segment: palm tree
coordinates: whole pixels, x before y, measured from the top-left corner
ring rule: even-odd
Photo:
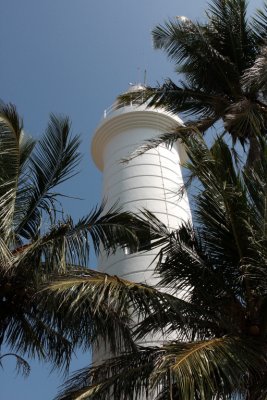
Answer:
[[[153,38],[155,48],[164,50],[170,59],[175,62],[176,71],[183,80],[177,84],[168,78],[163,84],[156,87],[148,87],[143,90],[120,96],[119,102],[120,106],[131,100],[147,102],[148,106],[161,107],[175,113],[182,113],[187,120],[183,126],[177,127],[176,131],[163,135],[139,149],[138,154],[163,142],[174,143],[181,135],[189,134],[198,130],[204,134],[208,129],[216,124],[225,132],[229,133],[234,143],[238,141],[244,146],[249,148],[248,163],[257,157],[258,147],[258,136],[266,134],[267,111],[266,84],[266,66],[267,56],[266,45],[267,23],[267,3],[264,4],[263,10],[258,11],[255,18],[248,20],[247,15],[247,0],[212,0],[206,13],[206,19],[204,23],[194,22],[185,17],[176,17],[162,25],[157,26],[153,31]]]
[[[149,395],[158,400],[228,400],[232,399],[265,400],[267,393],[267,232],[267,138],[261,138],[259,156],[253,165],[248,167],[241,160],[236,164],[229,148],[222,138],[217,138],[210,150],[200,134],[186,137],[184,141],[190,160],[187,166],[191,172],[191,177],[198,177],[198,190],[194,196],[195,227],[185,223],[179,230],[170,234],[163,233],[156,272],[162,278],[157,286],[149,286],[98,273],[72,282],[62,280],[50,286],[50,295],[56,304],[72,304],[75,291],[79,294],[75,307],[86,298],[99,299],[97,307],[106,307],[124,314],[129,308],[135,312],[134,320],[142,322],[132,327],[134,341],[157,332],[172,333],[172,340],[158,347],[143,347],[138,345],[102,363],[78,371],[63,386],[57,400],[93,399],[106,400],[110,398],[132,400]],[[150,229],[155,232],[162,231],[162,226],[149,216],[153,222]],[[167,288],[168,294],[161,291],[162,287]],[[183,299],[176,296],[183,292]]]
[[[0,349],[6,353],[0,355],[0,363],[8,356],[14,356],[24,372],[29,373],[29,366],[24,356],[50,362],[53,367],[63,369],[68,366],[73,349],[80,345],[87,347],[98,337],[105,336],[112,347],[116,345],[113,337],[106,335],[111,330],[122,336],[125,342],[129,332],[126,324],[127,316],[108,313],[101,305],[96,312],[92,301],[88,299],[80,309],[80,315],[76,318],[61,307],[57,309],[50,306],[44,288],[54,280],[72,274],[83,276],[90,272],[87,265],[91,246],[98,253],[101,248],[108,253],[118,246],[132,246],[133,250],[138,247],[138,237],[143,238],[139,227],[139,219],[115,208],[109,210],[104,214],[102,205],[75,223],[71,217],[63,215],[57,186],[74,175],[80,156],[78,150],[79,140],[77,136],[71,137],[69,119],[52,115],[45,134],[37,143],[23,133],[22,124],[14,106],[2,104],[0,108]],[[94,321],[93,328],[91,323],[92,317]]]

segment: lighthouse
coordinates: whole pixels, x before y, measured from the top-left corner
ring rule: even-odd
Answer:
[[[190,207],[186,193],[181,197],[177,194],[183,183],[181,164],[185,159],[185,152],[181,143],[175,143],[171,148],[161,145],[125,163],[121,161],[128,158],[141,145],[148,140],[156,138],[160,135],[172,131],[178,124],[182,124],[182,120],[175,115],[160,108],[149,107],[145,104],[135,102],[119,107],[115,104],[104,112],[104,116],[94,134],[92,142],[92,156],[96,165],[103,174],[103,184],[102,197],[106,202],[107,210],[115,204],[121,206],[123,210],[138,214],[145,209],[153,213],[159,220],[165,224],[170,231],[177,229],[182,223],[191,219]],[[120,249],[106,257],[103,253],[99,258],[99,271],[137,282],[153,284],[158,280],[154,273],[155,265],[154,260],[158,252],[158,248],[148,251],[132,253],[128,248]],[[101,362],[104,358],[108,358],[109,354],[104,354],[103,350],[94,352],[94,362]],[[153,337],[153,340],[148,338],[140,344],[158,345],[162,338]],[[140,91],[144,88],[140,85],[131,86],[129,91]]]
[[[134,102],[118,108],[116,103],[104,112],[104,116],[94,134],[92,142],[92,155],[94,162],[103,175],[103,181],[102,198],[106,200],[106,210],[116,203],[125,210],[138,214],[145,209],[150,211],[172,231],[178,228],[183,222],[191,219],[190,207],[186,193],[180,198],[177,193],[183,184],[181,164],[185,159],[185,152],[181,143],[176,142],[172,148],[161,145],[125,163],[121,161],[128,157],[141,145],[150,139],[156,138],[160,135],[172,131],[178,124],[182,124],[182,120],[175,115],[163,109],[149,107],[145,104],[141,105]],[[153,278],[154,266],[150,264],[157,254],[157,250],[136,253],[132,254],[126,248],[120,250],[106,258],[104,255],[100,256],[99,265],[101,272],[119,276],[126,279],[149,284],[153,284]],[[129,91],[140,91],[144,87],[140,85],[130,86]]]

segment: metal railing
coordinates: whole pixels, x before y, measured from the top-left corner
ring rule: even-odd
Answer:
[[[104,114],[103,117],[105,118],[115,111],[122,108],[126,107],[130,107],[139,106],[145,104],[144,101],[143,96],[142,98],[136,99],[126,103],[116,104],[116,102],[104,110]]]

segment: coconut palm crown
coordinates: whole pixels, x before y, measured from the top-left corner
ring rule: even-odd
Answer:
[[[266,133],[267,111],[266,85],[267,71],[266,67],[267,55],[266,48],[267,26],[267,4],[256,14],[255,18],[249,20],[247,16],[247,0],[212,0],[207,10],[205,22],[195,22],[185,17],[176,17],[162,25],[157,26],[152,32],[155,49],[162,49],[175,64],[177,73],[181,80],[178,84],[168,78],[163,84],[156,87],[148,87],[144,90],[120,96],[119,101],[120,106],[130,101],[147,102],[148,106],[163,107],[172,112],[182,114],[186,121],[184,126],[177,127],[176,131],[166,134],[142,147],[141,152],[146,150],[163,142],[173,143],[181,135],[190,133],[196,129],[204,133],[215,124],[219,122],[225,132],[230,134],[234,143],[238,140],[244,147],[247,143],[250,150],[249,160],[255,159],[257,152],[257,137]]]

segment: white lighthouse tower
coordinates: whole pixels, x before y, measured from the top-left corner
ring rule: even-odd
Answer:
[[[163,109],[157,109],[134,103],[118,108],[114,105],[104,113],[104,117],[95,132],[92,143],[92,154],[95,164],[103,173],[103,199],[107,200],[106,206],[107,210],[117,202],[123,209],[138,214],[143,209],[149,210],[172,231],[178,228],[182,222],[190,220],[191,216],[188,199],[186,193],[182,198],[178,196],[178,191],[183,184],[181,165],[185,158],[185,152],[181,144],[177,143],[171,149],[161,144],[158,148],[150,150],[144,154],[133,159],[127,163],[122,163],[121,160],[127,157],[143,143],[148,140],[170,131],[178,124],[183,124],[179,118]],[[159,249],[149,251],[130,254],[127,248],[120,249],[107,257],[103,254],[99,260],[99,271],[119,276],[129,280],[150,284],[155,283],[156,279],[154,272],[155,265],[153,261]],[[94,362],[98,363],[110,356],[109,354],[104,354],[104,347],[93,353]],[[141,344],[158,345],[162,340],[162,336],[155,337],[147,338]],[[143,89],[138,85],[130,88],[131,91]]]
[[[170,149],[163,145],[131,160],[127,164],[120,161],[128,156],[143,143],[148,140],[170,131],[176,126],[182,122],[179,118],[163,109],[157,109],[134,103],[120,108],[113,106],[105,112],[104,117],[95,132],[92,143],[92,154],[95,164],[103,173],[103,199],[107,199],[107,209],[117,202],[124,210],[131,211],[138,214],[143,209],[149,210],[171,230],[177,229],[181,222],[191,219],[189,204],[186,194],[179,199],[177,193],[183,182],[182,172],[180,164],[184,161],[185,153],[182,145],[177,143]],[[103,257],[99,262],[100,271],[138,282],[152,284],[154,279],[153,275],[154,267],[151,263],[157,253],[157,250],[130,254],[126,250],[119,250],[107,258]],[[130,91],[143,89],[141,85],[131,86]]]

